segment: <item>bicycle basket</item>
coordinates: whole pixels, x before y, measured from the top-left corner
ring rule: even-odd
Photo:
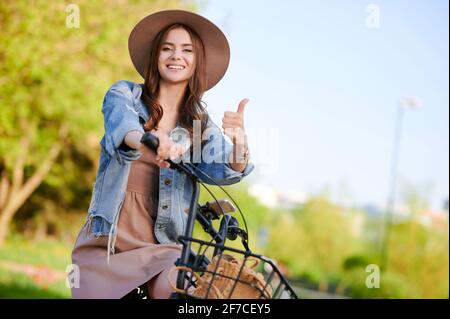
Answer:
[[[297,299],[297,295],[273,261],[263,256],[221,245],[189,237],[180,236],[179,241],[185,246],[198,246],[194,261],[184,264],[179,261],[173,270],[180,270],[180,275],[184,277],[185,287],[176,287],[171,283],[173,289],[183,298],[208,299]],[[212,260],[207,266],[201,265],[200,260]],[[217,255],[212,256],[215,250]]]

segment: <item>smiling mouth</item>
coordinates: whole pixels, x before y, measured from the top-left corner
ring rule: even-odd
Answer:
[[[167,68],[171,70],[184,70],[185,68],[184,66],[176,65],[167,65]]]

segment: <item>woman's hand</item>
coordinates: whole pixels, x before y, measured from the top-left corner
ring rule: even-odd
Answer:
[[[228,111],[224,113],[223,123],[222,125],[225,134],[231,139],[234,146],[233,150],[230,154],[229,162],[232,168],[236,171],[242,172],[246,168],[248,160],[248,149],[246,139],[246,135],[244,127],[244,110],[246,105],[249,101],[249,99],[243,99],[239,104],[237,112],[230,112]]]
[[[157,165],[161,168],[169,168],[170,164],[165,160],[169,159],[172,161],[174,161],[184,153],[183,147],[179,144],[172,141],[167,133],[163,131],[153,130],[150,133],[157,137],[159,141],[159,145],[157,151],[157,155],[152,151],[142,144],[141,150],[148,149],[143,152],[148,153],[148,151],[153,154],[149,157],[146,158]]]
[[[222,127],[224,130],[225,135],[229,137],[234,145],[243,146],[246,144],[245,137],[246,137],[244,125],[244,109],[246,105],[249,101],[249,99],[243,99],[239,104],[237,112],[226,111],[222,120],[223,122]]]

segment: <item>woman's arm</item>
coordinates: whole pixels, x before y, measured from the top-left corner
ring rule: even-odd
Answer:
[[[140,149],[142,144],[141,143],[140,141],[143,135],[144,134],[140,131],[133,130],[133,131],[128,132],[124,140],[125,144],[131,148],[138,150]]]
[[[245,169],[248,163],[249,157],[248,145],[246,144],[234,144],[233,146],[233,150],[230,154],[229,163],[232,169],[239,172],[243,172]]]
[[[104,121],[105,134],[101,144],[109,155],[116,159],[122,164],[126,162],[134,160],[142,156],[137,149],[133,149],[129,150],[123,147],[125,136],[131,131],[139,131],[143,133],[144,131],[139,121],[139,116],[134,107],[134,97],[131,88],[131,82],[121,80],[113,84],[106,94],[103,101],[102,110]]]
[[[203,138],[207,139],[202,148],[200,162],[196,166],[207,175],[197,172],[199,177],[202,182],[213,185],[217,184],[222,185],[231,185],[239,182],[253,171],[255,167],[253,163],[249,162],[244,166],[243,163],[236,163],[232,164],[233,154],[233,148],[237,151],[239,157],[239,150],[233,146],[241,144],[232,144],[225,140],[225,137],[218,126],[209,117],[207,129],[203,133]]]

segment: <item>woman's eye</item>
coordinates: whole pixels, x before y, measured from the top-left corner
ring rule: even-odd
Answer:
[[[161,51],[172,51],[172,48],[166,47],[161,49],[163,50]],[[188,52],[190,53],[194,51],[190,49],[186,49],[182,51],[184,52]]]

